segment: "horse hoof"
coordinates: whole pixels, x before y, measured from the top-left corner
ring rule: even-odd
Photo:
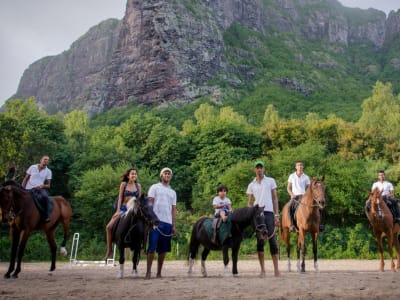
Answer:
[[[17,279],[18,278],[18,274],[13,274],[12,277],[13,279]]]
[[[132,275],[135,277],[137,277],[139,274],[137,270],[136,269],[132,269]]]
[[[241,276],[237,273],[232,275],[234,276],[232,277],[236,277],[236,278]]]
[[[8,274],[6,274],[3,276],[5,280],[6,279],[10,279],[10,274],[6,273]]]

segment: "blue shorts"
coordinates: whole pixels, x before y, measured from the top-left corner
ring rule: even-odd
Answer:
[[[121,205],[120,208],[120,212],[126,212],[127,210],[127,206],[125,205]]]
[[[149,244],[147,252],[150,253],[154,253],[155,251],[158,253],[163,253],[170,252],[171,250],[172,225],[164,222],[160,222],[158,226],[154,229],[152,229],[149,233]]]

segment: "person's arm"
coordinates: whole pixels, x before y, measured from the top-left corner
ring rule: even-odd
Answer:
[[[37,188],[42,189],[50,189],[51,181],[52,180],[48,179],[46,180],[45,180],[44,184],[41,185]]]
[[[287,191],[291,199],[295,199],[295,196],[292,191],[292,183],[288,181],[287,187]]]
[[[254,199],[253,194],[248,194],[248,207],[252,207],[253,205]]]
[[[30,177],[30,174],[26,173],[26,174],[23,180],[21,186],[22,184],[22,187],[26,189],[26,186],[28,181]]]
[[[175,235],[176,233],[176,205],[172,205],[171,211],[172,217],[172,234]]]
[[[122,205],[124,194],[125,187],[127,183],[123,182],[120,185],[119,193],[118,198],[116,212],[118,213],[120,210],[121,205]]]
[[[271,191],[273,203],[274,218],[275,220],[275,225],[279,225],[279,205],[277,193],[276,189],[274,189]]]

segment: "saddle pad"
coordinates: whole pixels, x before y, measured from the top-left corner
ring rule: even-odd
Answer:
[[[230,216],[228,216],[228,218],[227,222],[221,222],[218,228],[217,227],[218,235],[218,240],[223,242],[224,241],[230,236],[231,227]],[[208,218],[204,221],[203,225],[209,239],[212,239],[214,230],[213,225],[213,220],[212,218]]]

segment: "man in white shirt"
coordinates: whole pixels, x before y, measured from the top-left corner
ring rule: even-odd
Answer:
[[[394,197],[394,190],[393,186],[390,182],[385,180],[385,173],[383,170],[379,170],[381,171],[378,171],[378,181],[374,183],[373,184],[371,190],[377,189],[382,192],[382,197],[394,215],[394,222],[396,223],[400,223],[400,214],[399,207],[397,203],[397,201]]]
[[[278,266],[278,250],[275,232],[275,226],[279,226],[280,222],[279,215],[279,207],[277,193],[277,186],[275,180],[271,177],[265,176],[264,162],[260,161],[256,161],[254,164],[254,171],[256,176],[248,186],[246,193],[248,196],[248,206],[251,207],[257,203],[260,207],[264,207],[264,214],[265,222],[269,234],[272,235],[269,239],[269,244],[270,252],[273,263],[275,276],[280,276],[280,272]],[[257,240],[257,249],[261,272],[260,276],[265,278],[264,253],[264,240]]]
[[[296,161],[295,166],[296,171],[290,174],[288,180],[287,191],[290,196],[289,209],[290,207],[290,222],[291,220],[290,231],[296,231],[294,224],[294,213],[297,206],[302,197],[305,193],[307,188],[310,184],[310,180],[308,176],[303,172],[304,168],[304,165],[302,161]]]
[[[149,235],[149,242],[147,254],[147,266],[146,279],[151,279],[151,270],[155,250],[158,254],[157,272],[156,276],[161,279],[161,272],[166,253],[171,251],[171,237],[176,234],[176,203],[177,199],[176,192],[171,188],[170,183],[172,176],[172,170],[169,168],[163,168],[160,173],[161,182],[152,185],[148,192],[148,198],[149,204],[153,206],[153,209],[160,221],[160,222],[157,228],[150,230]]]
[[[50,222],[50,219],[48,211],[49,201],[48,189],[50,188],[51,178],[52,180],[52,174],[51,170],[47,167],[50,160],[48,156],[44,156],[40,159],[40,163],[38,164],[31,165],[26,172],[26,174],[22,182],[23,187],[28,190],[34,190],[39,193],[42,199],[41,203],[43,207],[44,212],[43,219],[45,223]]]

